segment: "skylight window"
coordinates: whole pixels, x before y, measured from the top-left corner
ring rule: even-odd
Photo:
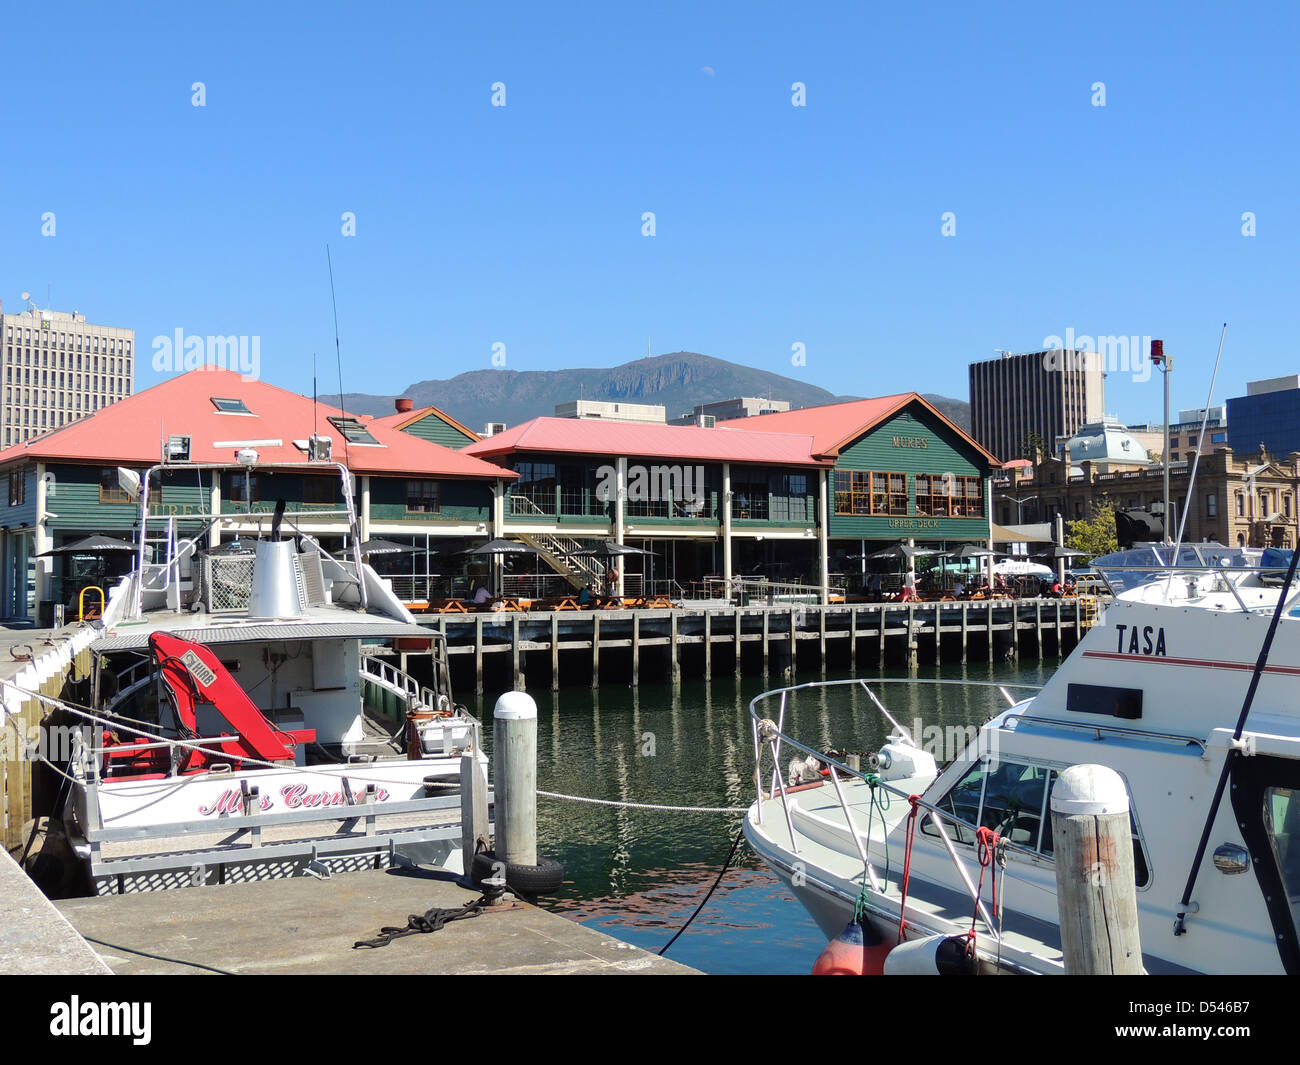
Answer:
[[[252,413],[247,407],[244,401],[238,398],[214,397],[210,397],[211,401],[219,412],[225,413],[248,414]]]
[[[327,419],[343,435],[346,440],[352,443],[367,444],[379,444],[375,437],[355,418],[334,416]]]

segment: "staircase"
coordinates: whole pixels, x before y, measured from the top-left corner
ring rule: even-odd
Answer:
[[[563,557],[566,553],[583,549],[585,545],[575,538],[557,535],[517,533],[520,540],[537,551],[550,568],[567,580],[572,587],[581,588],[594,581],[599,583],[605,573],[601,560],[587,557],[571,558]],[[525,496],[511,496],[512,513],[524,512],[552,518]]]

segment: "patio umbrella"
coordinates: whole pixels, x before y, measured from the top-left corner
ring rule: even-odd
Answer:
[[[466,549],[456,553],[468,555],[501,555],[505,554],[528,555],[535,555],[539,554],[538,550],[520,542],[503,539],[493,539],[478,547]]]
[[[887,548],[868,554],[864,557],[870,560],[899,559],[914,559],[920,557],[926,557],[942,553],[937,549],[914,547],[903,544],[895,544]],[[847,556],[851,558],[859,558],[863,556]]]
[[[370,539],[360,544],[359,548],[361,555],[387,555],[408,552],[423,551],[423,549],[408,545],[399,544],[395,542],[381,539]]]
[[[613,541],[606,540],[594,546],[573,551],[563,552],[563,557],[593,557],[610,558],[635,555],[646,556],[654,555],[653,551],[621,544]]]
[[[963,546],[960,550],[950,552],[948,557],[958,559],[988,558],[993,556],[997,553],[990,549],[973,544],[968,544]]]
[[[83,555],[106,555],[122,553],[130,554],[136,552],[136,546],[127,542],[97,534],[95,534],[64,546],[40,553],[37,557]]]

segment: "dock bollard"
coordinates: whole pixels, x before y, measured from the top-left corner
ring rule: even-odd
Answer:
[[[535,701],[526,692],[512,691],[502,695],[495,704],[493,768],[495,788],[496,836],[495,852],[499,860],[511,865],[537,865],[536,795],[537,725],[537,709]]]
[[[1066,974],[1113,975],[1140,975],[1144,972],[1139,936],[1134,857],[1127,789],[1121,777],[1111,768],[1097,765],[1076,765],[1062,772],[1052,790],[1051,811],[1063,959]]]

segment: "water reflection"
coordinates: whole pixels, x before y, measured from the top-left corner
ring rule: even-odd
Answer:
[[[688,679],[676,689],[666,685],[533,692],[539,704],[539,787],[549,791],[630,802],[713,807],[748,805],[753,799],[753,741],[747,706],[753,697],[781,683],[775,674],[766,684],[761,676],[721,676],[710,684]],[[648,949],[658,950],[695,908],[725,859],[742,816],[656,812],[543,800],[539,801],[539,835],[543,852],[564,862],[567,882],[550,907]],[[806,972],[821,945],[819,933],[785,889],[742,847],[735,865],[690,931],[675,944],[670,956],[710,972]],[[873,751],[885,740],[891,728],[861,687],[849,685],[793,693],[786,702],[786,732],[812,745]],[[925,728],[979,725],[1007,704],[996,689],[904,683],[880,686],[876,693],[909,731],[919,719]],[[1018,670],[1004,665],[953,665],[921,672],[920,677],[1043,684],[1051,672],[1035,661]],[[478,713],[490,732],[494,692],[479,702]],[[857,678],[902,677],[906,674],[858,670]],[[828,674],[825,679],[847,679],[846,674]]]

